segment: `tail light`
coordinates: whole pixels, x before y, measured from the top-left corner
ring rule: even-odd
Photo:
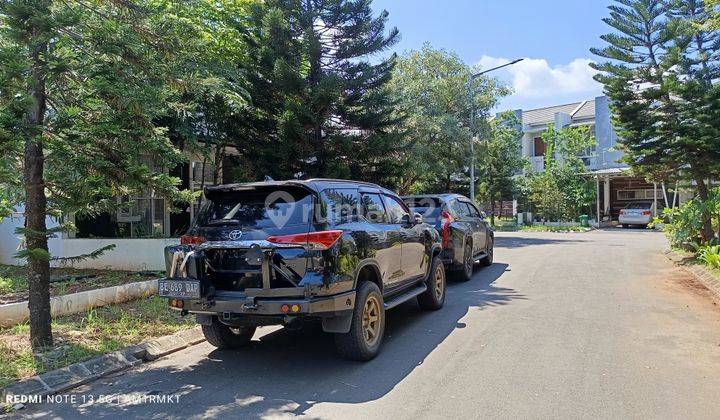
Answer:
[[[450,234],[450,226],[454,219],[448,211],[442,211],[441,216],[441,224],[442,244],[443,248],[447,248],[449,244]]]
[[[199,236],[183,235],[180,240],[181,245],[198,245],[203,243],[206,242],[206,238]]]
[[[650,211],[644,211],[641,213],[645,216],[649,216],[652,215],[652,212]]]
[[[619,213],[620,215],[624,215],[625,214],[625,210],[623,209],[621,209]]]
[[[343,234],[343,230],[331,230],[291,235],[277,236],[271,236],[267,238],[267,242],[278,244],[294,244],[301,245],[313,250],[326,250],[333,246],[340,238]]]

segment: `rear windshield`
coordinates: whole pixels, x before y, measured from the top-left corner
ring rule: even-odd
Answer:
[[[651,209],[652,205],[652,203],[633,202],[633,203],[628,204],[625,209]]]
[[[442,204],[439,199],[426,197],[427,198],[405,198],[403,200],[412,212],[421,214],[424,221],[431,223],[438,221],[441,216],[440,214],[442,210]]]
[[[292,187],[284,187],[282,188],[264,188],[245,191],[224,192],[216,191],[209,194],[196,219],[196,224],[201,227],[216,226],[237,226],[259,228],[278,228],[310,223],[312,219],[314,202],[312,193],[304,188]]]

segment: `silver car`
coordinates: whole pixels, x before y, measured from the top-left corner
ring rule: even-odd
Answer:
[[[624,208],[620,210],[619,217],[619,222],[623,227],[627,227],[631,225],[641,225],[646,226],[652,221],[653,217],[654,204],[651,202],[632,202]]]

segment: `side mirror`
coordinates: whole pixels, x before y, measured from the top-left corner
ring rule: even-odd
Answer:
[[[487,218],[487,214],[483,211],[480,211],[480,215],[481,219],[485,219]]]
[[[423,216],[419,213],[416,212],[413,214],[414,218],[414,223],[417,224],[422,224],[423,222]]]

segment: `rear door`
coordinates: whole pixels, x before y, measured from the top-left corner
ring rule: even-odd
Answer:
[[[383,194],[390,222],[395,225],[400,233],[403,242],[402,247],[402,269],[404,273],[403,280],[408,281],[424,276],[427,270],[427,262],[423,230],[422,225],[413,223],[407,223],[408,220],[413,220],[412,214],[407,206],[399,197],[388,194]]]
[[[480,252],[485,251],[488,237],[488,231],[489,229],[487,221],[482,217],[476,206],[469,202],[467,202],[470,212],[470,216],[475,222],[475,228],[473,233],[474,243],[474,254],[476,255]]]
[[[306,188],[298,186],[283,185],[281,186],[264,186],[232,191],[209,191],[193,226],[188,234],[201,237],[208,242],[219,242],[218,246],[205,250],[207,274],[211,282],[217,290],[242,291],[248,288],[259,288],[263,286],[260,274],[252,275],[240,275],[244,273],[253,273],[257,268],[249,263],[246,257],[247,251],[253,243],[264,242],[269,236],[299,234],[307,233],[312,229],[316,196],[314,192]],[[276,250],[277,265],[291,278],[303,278],[307,268],[306,251],[301,248],[283,248]],[[293,285],[280,276],[272,280],[272,287],[288,287]]]
[[[362,205],[362,214],[367,223],[367,244],[362,246],[368,249],[368,258],[373,258],[378,264],[384,284],[390,286],[397,284],[402,281],[403,275],[401,262],[402,258],[402,237],[396,225],[390,224],[388,218],[383,201],[379,192],[375,190],[361,190],[360,194]]]
[[[468,203],[458,199],[456,199],[448,203],[453,212],[453,216],[455,219],[454,226],[462,231],[466,237],[472,237],[473,241],[473,254],[476,254],[477,245],[475,237],[475,232],[477,229],[477,221],[471,216],[471,212]],[[457,252],[462,252],[465,245],[464,243],[459,244],[455,243],[454,244],[457,256]]]

